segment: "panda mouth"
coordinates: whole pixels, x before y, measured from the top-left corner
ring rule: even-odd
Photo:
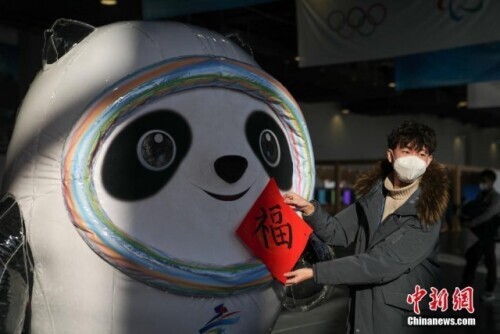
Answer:
[[[226,195],[216,194],[208,191],[204,189],[202,189],[205,193],[214,198],[221,201],[233,201],[238,199],[242,197],[247,193],[250,188],[250,187],[240,193],[231,195]]]

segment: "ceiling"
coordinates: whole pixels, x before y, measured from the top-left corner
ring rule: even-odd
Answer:
[[[353,113],[376,115],[430,113],[444,117],[451,117],[465,123],[472,123],[482,127],[500,126],[500,108],[470,110],[466,108],[457,108],[458,102],[466,99],[466,86],[459,86],[401,91],[397,91],[387,85],[394,80],[394,64],[392,59],[305,68],[299,68],[296,59],[298,51],[295,0],[282,0],[255,6],[169,18],[175,20],[205,27],[224,34],[230,34],[252,52],[257,62],[268,72],[285,85],[299,102],[317,102],[334,101],[339,102]],[[61,17],[79,20],[98,26],[117,21],[141,19],[141,0],[119,0],[119,5],[112,7],[100,5],[98,0],[29,0],[22,2],[18,0],[0,0],[0,24],[25,29],[33,29],[41,32],[50,26],[56,19]]]

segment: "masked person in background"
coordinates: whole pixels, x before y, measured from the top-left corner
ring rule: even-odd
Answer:
[[[437,144],[434,130],[422,124],[408,121],[391,131],[387,139],[387,159],[377,165],[358,179],[355,185],[358,201],[334,216],[330,216],[316,201],[310,202],[293,193],[284,194],[285,202],[302,212],[305,220],[326,244],[346,247],[354,243],[354,255],[314,264],[312,268],[303,268],[285,274],[289,286],[312,278],[318,284],[346,285],[350,288],[348,325],[348,333],[362,334],[395,333],[419,333],[424,329],[428,334],[429,328],[408,327],[407,316],[415,316],[412,304],[407,302],[408,295],[413,294],[417,285],[429,292],[431,287],[437,287],[439,280],[439,271],[436,259],[441,219],[448,203],[448,186],[447,175],[444,165],[434,162],[432,156]],[[420,302],[420,309],[428,308],[428,300],[424,299]]]
[[[479,185],[480,191],[476,199],[465,205],[462,209],[461,217],[465,228],[470,228],[473,233],[477,236],[477,241],[469,248],[465,252],[466,263],[463,274],[462,281],[462,286],[472,286],[474,279],[477,266],[483,256],[487,270],[485,291],[481,296],[482,301],[491,301],[495,299],[494,291],[497,280],[497,274],[495,248],[495,239],[500,221],[500,194],[493,189],[493,185],[496,179],[496,175],[494,171],[486,169],[480,173],[480,181]]]

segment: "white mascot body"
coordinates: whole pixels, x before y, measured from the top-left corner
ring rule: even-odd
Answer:
[[[61,20],[48,32],[45,48],[46,63],[31,86],[20,110],[8,154],[2,190],[18,208],[23,221],[18,240],[24,270],[4,267],[11,280],[2,284],[9,297],[10,309],[4,311],[4,331],[20,332],[23,326],[36,333],[270,333],[280,311],[283,285],[272,278],[266,267],[252,255],[235,233],[237,228],[270,179],[274,178],[282,192],[294,191],[308,198],[313,188],[314,168],[309,136],[301,112],[292,97],[277,81],[261,70],[249,55],[223,36],[200,28],[172,22],[123,22],[95,28],[77,22]],[[64,42],[64,30],[90,30],[80,40]],[[23,291],[23,296],[17,299],[11,291]],[[29,317],[18,313],[29,308]],[[20,283],[14,284],[16,275],[21,276]]]

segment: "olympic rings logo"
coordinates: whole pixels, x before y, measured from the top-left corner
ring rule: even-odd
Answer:
[[[461,20],[464,16],[464,13],[475,13],[479,11],[483,8],[483,0],[479,0],[459,1],[449,0],[446,8],[445,4],[445,0],[438,0],[437,5],[438,9],[442,11],[448,10],[449,15],[451,19],[457,22]]]
[[[336,33],[341,37],[347,39],[352,38],[356,32],[357,33],[362,36],[369,36],[373,34],[378,26],[382,24],[386,19],[387,11],[386,7],[378,2],[369,6],[366,10],[358,6],[354,6],[346,12],[339,10],[335,10],[331,11],[327,18],[327,22],[330,29]]]

